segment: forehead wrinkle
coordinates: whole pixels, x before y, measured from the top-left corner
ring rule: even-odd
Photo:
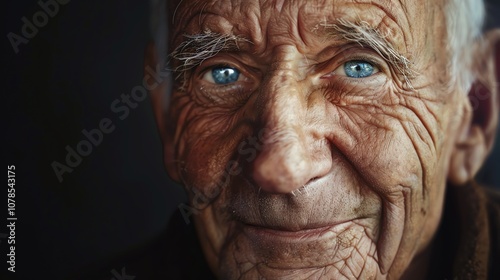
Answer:
[[[204,33],[190,34],[183,35],[186,39],[178,46],[175,49],[171,54],[172,58],[182,61],[187,60],[189,56],[199,55],[206,59],[212,57],[222,51],[235,51],[240,50],[240,43],[248,42],[248,40],[240,36],[229,34],[222,34],[209,31],[205,31]]]
[[[388,0],[384,3],[378,3],[375,1],[370,1],[369,3],[384,12],[386,17],[391,21],[401,30],[409,30],[409,11],[404,3],[400,0],[396,3],[399,3],[399,7],[403,12],[394,11],[397,7],[393,1]],[[406,47],[406,51],[412,42],[409,42],[410,39],[405,32],[402,31],[401,34],[403,38],[403,42],[400,43]],[[383,20],[379,23],[382,24]]]
[[[223,18],[228,22],[227,15],[220,12],[226,9],[233,10],[232,1],[196,0],[180,0],[172,15],[173,30],[175,31],[173,38],[175,39],[181,34],[178,34],[194,27],[198,28],[195,32],[201,32],[206,31],[201,29],[202,23],[207,15],[214,15]],[[220,2],[226,3],[230,6],[223,7]],[[194,29],[190,31],[193,32],[194,30]]]
[[[374,1],[371,1],[364,3],[360,1],[355,3],[347,3],[344,5],[339,7],[335,12],[337,16],[333,18],[327,18],[326,21],[331,21],[335,23],[340,20],[344,20],[356,23],[364,22],[374,30],[377,30],[382,36],[387,36],[387,40],[391,42],[396,48],[404,47],[404,51],[408,53],[408,46],[410,42],[407,42],[405,31],[409,31],[409,26],[407,23],[406,12],[403,12],[403,7],[394,7],[395,5],[388,4],[385,6]],[[402,19],[401,14],[405,14]]]
[[[275,13],[269,18],[268,23],[265,29],[265,34],[269,34],[266,38],[266,45],[268,45],[272,48],[282,45],[296,45],[297,47],[306,45],[304,39],[300,26],[301,20],[300,7],[296,10],[289,5],[285,6],[279,12]]]
[[[409,30],[408,21],[418,15],[406,15],[409,10],[408,3],[402,0],[317,0],[309,2],[285,1],[278,11],[276,6],[278,3],[274,0],[244,1],[232,0],[220,1],[210,0],[206,1],[198,0],[189,1],[183,0],[185,6],[182,12],[185,19],[188,15],[195,23],[187,24],[183,21],[184,27],[179,30],[186,30],[187,26],[191,32],[201,33],[206,30],[222,34],[233,34],[247,38],[252,42],[253,53],[257,55],[263,55],[273,48],[273,43],[280,44],[294,44],[302,50],[307,51],[304,47],[315,49],[325,44],[324,40],[316,40],[318,34],[314,32],[314,23],[322,17],[332,22],[339,18],[344,18],[353,22],[360,22],[365,21],[382,35],[383,39],[391,43],[392,48],[383,48],[397,54],[397,57],[413,59],[408,47],[411,49],[412,34],[406,34]],[[293,12],[293,7],[297,8],[298,14],[291,26],[286,17],[294,18],[287,12]],[[390,32],[395,35],[386,36]],[[195,15],[200,18],[194,20]],[[272,34],[276,31],[281,34]],[[370,41],[365,39],[365,43]],[[399,62],[404,62],[400,58]]]
[[[175,27],[172,42],[177,46],[180,42],[179,36],[188,33],[202,33],[206,31],[210,31],[222,34],[231,34],[241,36],[250,39],[253,44],[264,43],[265,34],[265,30],[262,30],[261,26],[267,26],[268,16],[265,11],[269,10],[271,2],[265,1],[211,0],[192,0],[191,2],[187,0],[182,0],[185,5],[178,9],[183,11],[179,12],[176,18],[180,19]]]

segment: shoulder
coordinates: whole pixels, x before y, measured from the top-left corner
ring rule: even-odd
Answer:
[[[491,207],[498,209],[500,208],[500,190],[486,187],[483,187],[485,193],[488,200],[488,206]]]
[[[490,248],[489,265],[490,269],[489,274],[490,279],[500,279],[500,268],[497,263],[500,258],[500,191],[489,188],[483,188],[486,195],[487,201],[487,208],[489,224],[490,240]]]

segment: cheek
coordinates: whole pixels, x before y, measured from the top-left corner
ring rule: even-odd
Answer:
[[[338,116],[339,121],[333,125],[330,142],[341,152],[367,182],[379,192],[384,193],[391,192],[391,188],[399,186],[414,186],[419,183],[422,173],[419,155],[417,148],[418,143],[414,140],[411,130],[415,129],[414,124],[399,119],[381,112],[382,108],[372,108],[365,106],[354,106],[340,107],[333,109]]]
[[[382,196],[388,198],[388,194],[396,193],[403,187],[409,188],[421,198],[425,199],[427,192],[438,184],[444,183],[443,178],[436,179],[444,173],[442,166],[438,165],[442,146],[443,133],[440,127],[441,121],[435,117],[440,115],[438,104],[432,101],[420,99],[415,95],[406,95],[393,91],[387,90],[391,93],[384,94],[382,98],[375,100],[359,99],[341,104],[330,104],[327,114],[331,120],[329,124],[329,139],[333,147],[339,150],[353,166],[360,176]]]
[[[235,166],[230,159],[231,159],[243,132],[234,121],[237,116],[225,112],[221,112],[205,108],[198,106],[191,101],[188,106],[184,106],[179,112],[183,119],[179,119],[177,124],[178,128],[174,143],[177,152],[175,160],[179,163],[179,171],[182,182],[192,198],[195,196],[201,199],[204,204],[209,203],[215,198],[226,185],[228,181],[228,174],[234,173]]]

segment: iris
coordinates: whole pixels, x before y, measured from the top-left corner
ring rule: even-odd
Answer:
[[[346,74],[346,76],[353,78],[362,78],[370,76],[374,73],[374,66],[368,62],[355,60],[356,61],[349,61],[344,64],[344,70]]]
[[[229,67],[223,66],[225,67],[217,67],[212,69],[212,77],[215,83],[218,84],[227,84],[235,82],[238,80],[240,73],[237,69]]]

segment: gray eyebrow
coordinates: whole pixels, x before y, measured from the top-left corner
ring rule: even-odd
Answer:
[[[228,34],[223,34],[207,31],[200,34],[186,34],[183,36],[187,39],[180,43],[170,55],[174,59],[181,63],[173,70],[178,73],[176,78],[181,78],[185,72],[201,64],[205,60],[215,56],[220,52],[223,51],[227,52],[240,50],[239,44],[243,42],[250,42],[250,41],[240,36]]]
[[[371,26],[366,22],[355,23],[341,19],[334,23],[322,22],[317,26],[324,28],[328,36],[345,41],[358,43],[362,46],[367,46],[371,48],[387,61],[395,69],[402,75],[409,88],[413,89],[410,80],[415,76],[416,72],[411,67],[411,62],[405,56],[398,52],[386,38],[378,30]],[[182,79],[187,71],[199,65],[205,60],[215,56],[222,51],[230,52],[239,50],[239,44],[244,42],[251,43],[249,40],[237,35],[216,33],[211,31],[197,34],[184,34],[185,40],[180,43],[170,55],[170,57],[178,61],[179,65],[174,70],[176,73],[176,79]]]
[[[362,46],[366,46],[371,48],[375,51],[389,63],[395,69],[402,75],[405,81],[410,88],[413,89],[409,79],[414,78],[417,72],[412,69],[410,60],[396,50],[393,46],[380,31],[363,21],[355,23],[341,19],[334,23],[321,22],[319,26],[323,27],[329,36],[343,40],[360,44]]]

